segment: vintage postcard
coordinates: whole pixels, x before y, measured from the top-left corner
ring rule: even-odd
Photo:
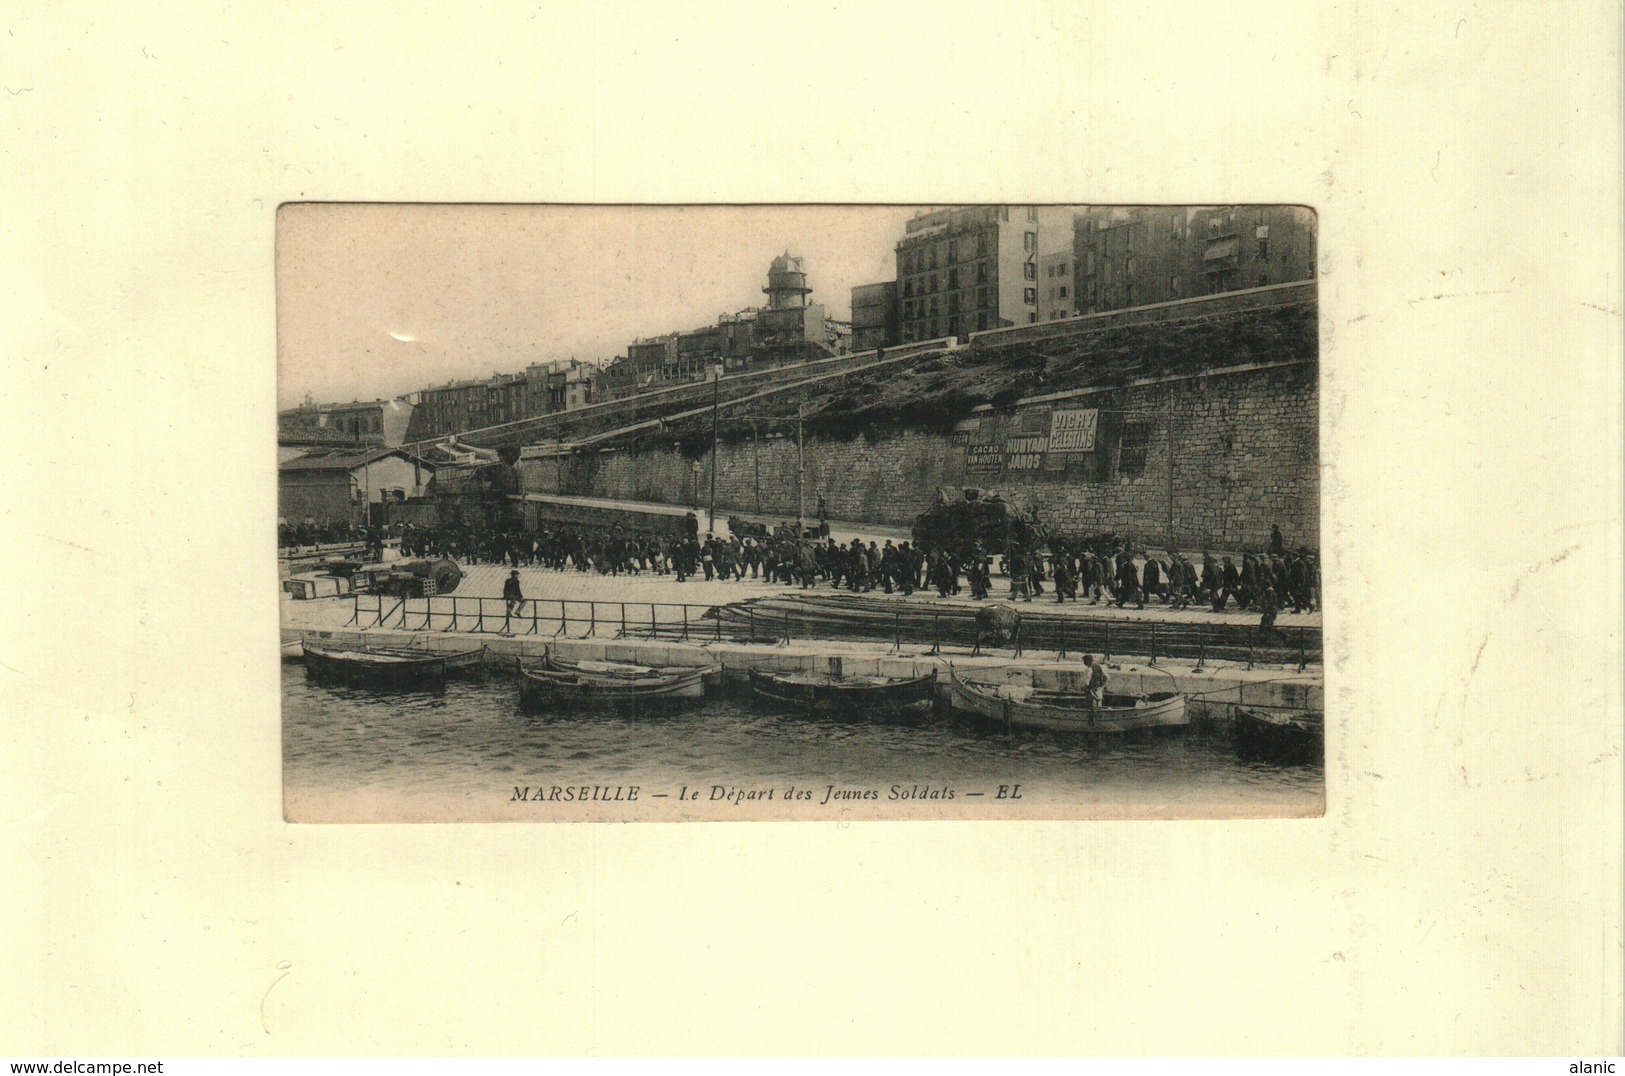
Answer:
[[[285,813],[290,821],[599,821],[1304,817],[1323,814],[1326,737],[1321,638],[1317,213],[1298,205],[569,206],[290,204],[278,212],[278,507]]]

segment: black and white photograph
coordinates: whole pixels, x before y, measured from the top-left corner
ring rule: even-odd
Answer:
[[[278,213],[278,519],[285,810],[289,821],[478,821],[1210,818],[1316,817],[1324,811],[1326,734],[1321,633],[1317,212],[1298,205],[478,205],[288,204]]]
[[[1621,4],[972,4],[573,3],[201,5],[21,2],[0,17],[0,233],[9,438],[0,650],[0,1068],[40,1072],[351,1071],[822,1068],[1087,1068],[1095,1073],[1448,1067],[1605,1076],[1625,1063],[1625,275],[1621,154]]]

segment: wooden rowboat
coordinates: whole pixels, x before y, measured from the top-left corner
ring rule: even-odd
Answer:
[[[302,640],[293,640],[281,643],[281,660],[285,662],[294,662],[303,660],[304,653]]]
[[[482,646],[463,651],[440,653],[409,647],[381,647],[360,649],[317,645],[306,640],[303,645],[304,659],[308,676],[385,685],[419,685],[439,682],[455,672],[475,669],[483,664],[486,648]]]
[[[969,681],[951,672],[949,687],[950,706],[954,709],[1005,726],[1097,734],[1104,734],[1151,728],[1187,725],[1186,696],[1171,691],[1142,695],[1104,694],[1102,706],[1091,710],[1085,693],[1040,690],[1021,685]]]
[[[594,660],[574,661],[556,657],[550,649],[543,655],[543,667],[549,671],[598,677],[613,677],[644,679],[652,675],[679,676],[697,673],[701,674],[705,689],[711,691],[720,689],[724,672],[720,663],[701,666],[646,666],[629,663]]]
[[[1288,765],[1309,764],[1324,761],[1324,715],[1319,711],[1258,709],[1237,707],[1235,713],[1235,741],[1239,757]]]
[[[599,675],[583,672],[564,672],[536,666],[520,666],[520,702],[528,710],[549,711],[601,707],[635,709],[685,703],[703,698],[705,688],[702,670],[679,674],[653,673],[647,676]]]
[[[919,677],[844,676],[821,673],[775,673],[752,669],[750,673],[751,690],[759,697],[800,709],[840,716],[867,716],[879,713],[892,713],[929,704],[933,699],[936,680],[935,669]]]

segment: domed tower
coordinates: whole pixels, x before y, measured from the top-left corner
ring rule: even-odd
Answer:
[[[805,308],[811,290],[807,285],[802,259],[786,252],[772,261],[768,276],[768,285],[762,290],[768,297],[769,309]]]

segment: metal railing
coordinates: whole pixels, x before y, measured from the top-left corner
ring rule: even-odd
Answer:
[[[702,642],[724,640],[723,626],[715,605],[556,599],[528,599],[510,604],[506,599],[449,595],[405,598],[365,593],[348,597],[353,609],[346,627],[572,638],[662,638]]]
[[[1062,658],[1092,652],[1106,658],[1138,657],[1153,665],[1165,658],[1195,659],[1199,668],[1212,661],[1297,665],[1300,671],[1324,657],[1318,628],[1279,628],[1267,634],[1254,625],[1214,625],[1072,617],[1022,620],[1012,635],[994,641],[978,626],[975,609],[951,608],[928,612],[898,610],[888,615],[846,619],[807,609],[760,608],[749,602],[732,605],[601,601],[580,599],[524,599],[511,610],[506,599],[450,595],[405,598],[363,592],[342,598],[353,606],[346,627],[566,638],[658,639],[784,645],[796,640],[889,642],[892,653],[901,653],[905,645],[928,647],[926,653],[939,654],[948,646],[977,654],[988,650],[1053,652]]]

